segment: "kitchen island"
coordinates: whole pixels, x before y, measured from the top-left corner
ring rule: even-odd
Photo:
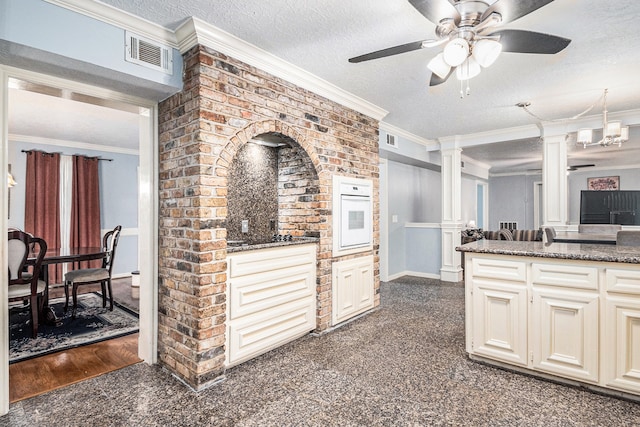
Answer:
[[[465,255],[466,352],[473,359],[546,378],[561,381],[640,401],[640,248],[609,245],[480,240],[456,248]]]

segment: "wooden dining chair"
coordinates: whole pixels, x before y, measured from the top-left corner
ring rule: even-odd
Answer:
[[[73,303],[72,316],[75,319],[77,308],[77,290],[79,285],[88,284],[100,283],[102,292],[103,302],[103,307],[106,307],[107,289],[110,301],[110,310],[113,311],[113,296],[111,280],[114,259],[121,229],[120,224],[103,236],[102,246],[106,251],[106,255],[100,268],[93,268],[73,270],[66,273],[64,283],[65,296],[66,300],[64,310],[67,311],[69,300],[69,286],[72,286]]]
[[[42,239],[20,230],[12,229],[8,234],[8,267],[9,281],[8,293],[9,301],[28,301],[30,305],[33,338],[37,336],[40,314],[43,310],[47,286],[46,282],[40,279],[40,272],[47,247],[46,242]],[[29,255],[33,252],[36,261],[28,262]]]

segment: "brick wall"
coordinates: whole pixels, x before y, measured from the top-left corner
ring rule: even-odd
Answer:
[[[224,374],[226,262],[227,173],[236,153],[251,137],[270,132],[280,133],[294,141],[294,147],[280,157],[280,171],[288,170],[291,176],[280,180],[280,184],[290,183],[279,198],[279,223],[281,231],[298,235],[309,232],[319,236],[317,280],[317,332],[329,328],[331,313],[331,265],[332,259],[331,188],[333,174],[373,179],[374,185],[374,241],[376,305],[379,304],[379,278],[378,123],[373,119],[206,47],[196,46],[184,55],[185,70],[184,90],[161,103],[159,113],[160,143],[159,336],[158,349],[160,362],[196,389],[204,388]],[[310,183],[307,173],[300,168],[314,168]]]

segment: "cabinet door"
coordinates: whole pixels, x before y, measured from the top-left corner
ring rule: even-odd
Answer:
[[[527,366],[527,290],[525,285],[505,283],[473,278],[473,303],[472,350],[474,354],[523,366]]]
[[[374,297],[373,260],[368,258],[356,267],[355,273],[358,277],[356,281],[356,294],[354,299],[356,302],[358,312],[373,307],[374,301]]]
[[[367,256],[350,260],[336,262],[332,264],[333,273],[332,290],[333,294],[332,301],[332,325],[335,325],[367,310],[374,307],[374,298],[373,256]]]
[[[598,294],[593,293],[568,290],[558,290],[533,288],[532,332],[533,368],[566,377],[592,382],[598,382]]]
[[[636,393],[640,392],[640,298],[625,297],[608,297],[606,301],[606,331],[604,351],[604,372],[606,385]]]

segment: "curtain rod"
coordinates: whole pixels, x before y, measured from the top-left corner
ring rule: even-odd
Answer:
[[[61,152],[50,153],[46,152],[37,150],[20,150],[24,153],[25,153],[39,152],[46,155],[59,154],[64,154]],[[113,161],[113,159],[94,157],[83,155],[73,154],[76,156],[80,156],[91,159],[91,158],[95,158],[99,161],[109,161],[109,162]]]

